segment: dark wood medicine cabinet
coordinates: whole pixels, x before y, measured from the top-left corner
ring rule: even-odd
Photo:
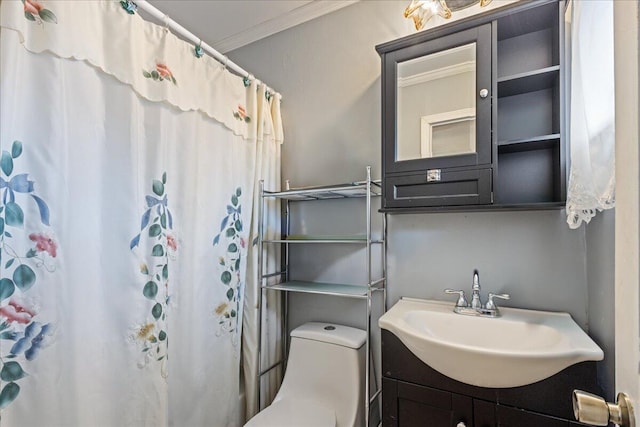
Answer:
[[[550,209],[563,207],[566,196],[566,161],[564,114],[564,0],[523,0],[503,7],[376,46],[382,62],[382,163],[383,191],[382,210],[391,213],[466,210],[523,209]]]

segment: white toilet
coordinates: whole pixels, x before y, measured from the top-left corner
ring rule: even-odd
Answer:
[[[288,363],[283,382],[272,404],[264,409],[247,423],[244,427],[360,427],[364,425],[364,401],[365,347],[366,334],[363,330],[334,324],[311,322],[292,330]]]

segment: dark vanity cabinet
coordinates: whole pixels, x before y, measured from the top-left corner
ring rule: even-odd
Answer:
[[[564,2],[556,0],[523,1],[376,46],[382,62],[382,128],[383,210],[389,212],[489,209],[538,209],[562,207],[565,201],[566,163],[564,132],[563,54]]]
[[[398,338],[389,331],[382,330],[382,353],[383,427],[575,427],[584,425],[574,421],[571,398],[573,389],[579,389],[598,394],[600,390],[596,382],[596,362],[585,362],[574,365],[547,379],[527,386],[501,389],[482,388],[465,384],[444,376],[422,362],[406,348]]]

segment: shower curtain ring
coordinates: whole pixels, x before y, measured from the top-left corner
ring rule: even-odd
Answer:
[[[131,15],[135,14],[135,13],[137,9],[137,4],[130,0],[120,0],[120,4],[125,11],[129,14]]]
[[[169,32],[169,24],[170,18],[168,14],[165,14],[163,19],[164,23],[164,32],[167,33]]]
[[[199,43],[194,47],[194,53],[197,58],[201,58],[204,54],[204,52],[201,46],[202,45],[202,41],[203,40],[199,39]]]
[[[224,60],[223,67],[224,70],[227,70],[227,66],[229,58],[227,57],[229,56],[224,56]]]

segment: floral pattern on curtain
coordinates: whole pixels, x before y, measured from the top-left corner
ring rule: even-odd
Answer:
[[[3,28],[16,30],[25,49],[33,53],[52,52],[58,57],[84,61],[127,85],[141,97],[150,101],[167,103],[183,111],[198,111],[223,124],[235,134],[250,139],[249,118],[242,112],[247,110],[245,87],[242,77],[236,76],[227,71],[224,66],[209,56],[196,57],[193,46],[179,39],[164,28],[145,21],[136,14],[128,14],[117,1],[39,0],[9,0],[3,3],[0,23]]]
[[[242,271],[243,253],[246,249],[246,241],[241,213],[242,209],[241,200],[242,190],[239,186],[232,195],[229,203],[226,207],[226,216],[221,220],[220,233],[213,238],[213,246],[219,245],[226,249],[225,255],[219,256],[218,262],[221,267],[220,282],[227,289],[225,293],[226,300],[216,306],[215,313],[218,318],[219,333],[226,333],[233,334],[235,344],[237,343],[238,331],[238,320],[241,309],[240,305],[241,299],[240,291],[244,289]]]
[[[5,426],[238,426],[244,413],[240,391],[240,342],[247,294],[254,295],[256,283],[249,268],[257,182],[267,167],[273,180],[279,182],[279,148],[282,138],[278,96],[265,97],[265,86],[254,80],[249,85],[209,57],[196,58],[193,47],[160,28],[124,11],[118,2],[6,0],[0,3],[0,122],[0,194],[0,356],[0,425]],[[243,336],[255,334],[250,324]]]
[[[27,20],[31,21],[43,26],[45,22],[53,23],[57,23],[57,18],[55,14],[51,10],[44,8],[40,2],[33,0],[23,0],[24,15]]]
[[[55,326],[38,317],[38,309],[29,297],[31,288],[37,283],[38,272],[51,273],[55,271],[54,259],[58,253],[57,243],[48,231],[50,214],[48,206],[44,200],[35,194],[34,181],[29,180],[27,173],[13,173],[20,167],[16,164],[23,151],[23,143],[16,140],[11,145],[11,151],[2,150],[0,161],[0,191],[2,195],[2,202],[0,206],[0,261],[3,265],[0,281],[0,299],[7,303],[0,307],[0,339],[11,344],[1,349],[0,356],[0,379],[3,383],[0,392],[0,409],[7,407],[20,393],[19,381],[27,376],[30,364],[45,346],[50,343]],[[37,205],[40,223],[34,223],[25,217],[26,203],[33,203]],[[25,224],[32,225],[27,230]]]
[[[164,172],[161,180],[153,179],[151,187],[152,193],[145,196],[147,208],[141,218],[140,233],[135,236],[130,243],[130,250],[136,250],[140,245],[141,238],[150,241],[153,246],[139,261],[139,270],[145,279],[142,291],[142,296],[149,300],[146,319],[134,328],[133,339],[141,347],[142,359],[138,364],[142,368],[152,361],[160,362],[162,376],[167,378],[168,345],[167,324],[167,314],[170,301],[169,279],[169,262],[170,258],[176,259],[174,255],[177,250],[177,244],[172,234],[173,226],[173,218],[168,206],[168,197],[165,190],[168,175]]]

